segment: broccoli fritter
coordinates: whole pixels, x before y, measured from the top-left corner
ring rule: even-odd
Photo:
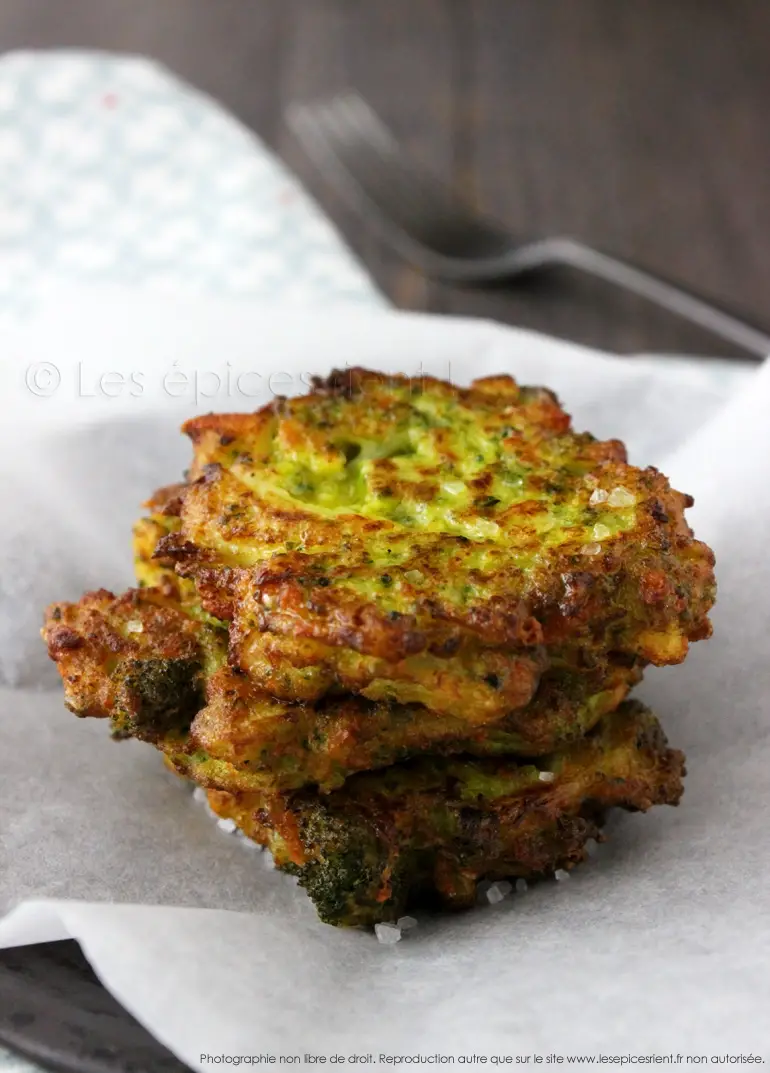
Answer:
[[[109,718],[116,737],[133,737],[154,742],[163,737],[173,741],[186,735],[197,712],[204,706],[207,678],[226,656],[226,633],[208,628],[179,609],[178,604],[157,589],[131,590],[118,597],[105,589],[86,594],[78,603],[53,603],[46,611],[43,637],[64,681],[66,706],[79,717]]]
[[[357,696],[329,697],[314,705],[277,700],[252,686],[246,677],[224,669],[208,680],[207,706],[195,717],[183,749],[161,745],[177,771],[205,786],[225,790],[291,789],[311,784],[327,792],[339,786],[353,773],[382,768],[399,761],[424,754],[447,755],[462,753],[478,756],[513,755],[535,756],[547,753],[566,742],[574,741],[619,704],[639,675],[638,669],[620,666],[591,675],[578,676],[565,672],[548,672],[533,702],[496,724],[474,730],[457,717],[439,715],[421,706],[367,701]]]
[[[683,515],[690,498],[672,489],[659,471],[629,466],[621,444],[575,433],[555,398],[547,390],[520,387],[507,376],[476,382],[467,390],[426,378],[417,381],[354,370],[317,384],[309,396],[277,402],[255,414],[208,415],[184,426],[196,446],[189,484],[147,522],[161,534],[155,552],[160,569],[193,581],[205,611],[230,625],[230,661],[276,695],[311,700],[341,689],[376,699],[418,702],[446,714],[466,714],[470,705],[478,722],[491,722],[526,703],[551,655],[570,663],[576,654],[613,652],[656,664],[681,662],[691,641],[709,636],[708,612],[714,597],[713,554],[693,537]]]
[[[424,707],[345,696],[328,697],[314,705],[277,699],[225,664],[226,635],[221,629],[201,621],[194,608],[179,605],[159,589],[146,588],[116,598],[105,592],[87,595],[79,604],[58,604],[49,610],[44,633],[64,679],[67,704],[79,714],[110,718],[115,734],[148,740],[164,752],[176,770],[205,786],[223,790],[294,789],[309,784],[330,791],[355,772],[379,768],[419,754],[540,755],[581,736],[620,702],[642,673],[636,664],[606,660],[589,669],[551,668],[542,679],[534,700],[493,726],[476,727],[472,721],[436,713]]]
[[[543,878],[558,868],[569,869],[584,858],[587,839],[598,837],[606,810],[612,806],[643,811],[656,804],[677,804],[682,792],[683,755],[669,748],[656,718],[639,704],[628,702],[571,748],[535,763],[461,758],[422,760],[351,778],[342,789],[325,796],[305,790],[291,794],[208,793],[211,806],[221,816],[233,819],[248,836],[270,848],[278,866],[298,876],[324,922],[345,927],[395,919],[411,904],[432,896],[445,906],[460,908],[473,905],[478,880],[510,877]]]
[[[155,492],[133,532],[137,589],[118,596],[103,590],[48,608],[43,635],[64,682],[66,704],[75,714],[108,719],[116,738],[133,737],[156,746],[172,769],[206,789],[213,808],[272,851],[278,866],[296,874],[326,922],[341,926],[391,920],[421,899],[459,908],[473,903],[479,879],[540,878],[579,862],[613,806],[635,811],[680,800],[684,767],[649,710],[625,699],[647,666],[682,662],[691,642],[708,637],[715,590],[713,553],[694,537],[684,517],[691,498],[673,489],[660,471],[630,466],[622,444],[575,432],[554,395],[501,375],[461,388],[428,377],[415,380],[356,369],[314,382],[307,397],[277,401],[253,414],[208,415],[186,423],[194,458],[184,482]]]
[[[500,719],[505,712],[522,707],[532,698],[547,660],[542,646],[514,652],[484,646],[470,637],[452,645],[452,659],[438,653],[425,652],[406,657],[395,664],[382,657],[363,655],[350,648],[332,648],[312,639],[255,631],[249,609],[253,596],[250,573],[229,571],[226,583],[220,570],[197,570],[197,585],[176,573],[172,560],[155,553],[163,537],[179,531],[178,515],[185,492],[184,485],[159,490],[146,505],[154,512],[138,522],[134,529],[135,570],[140,585],[156,587],[179,601],[195,617],[224,625],[211,611],[225,619],[233,617],[231,607],[244,600],[244,612],[230,627],[230,663],[246,673],[257,686],[275,696],[290,701],[316,701],[330,692],[358,692],[369,699],[419,704],[434,708],[433,698],[439,691],[442,697],[440,712],[480,724]],[[249,622],[246,630],[238,623]]]

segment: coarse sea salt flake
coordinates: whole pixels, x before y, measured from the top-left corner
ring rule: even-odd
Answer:
[[[599,843],[594,839],[589,839],[586,843],[585,848],[587,853],[590,857],[594,857],[597,853],[599,849]]]
[[[523,878],[518,878],[515,885],[515,889],[517,893],[525,893],[528,889],[528,885],[527,881]]]
[[[235,832],[237,828],[237,825],[233,819],[229,818],[220,818],[217,822],[218,828],[226,833],[231,834]]]
[[[205,790],[201,787],[196,787],[193,792],[193,798],[196,802],[201,803],[207,802],[207,795]]]
[[[601,523],[597,523],[593,528],[592,535],[595,541],[600,541],[605,539],[611,535],[611,530],[605,525]]]
[[[503,900],[512,888],[510,884],[502,882],[496,882],[491,884],[485,895],[489,904],[497,904]]]
[[[594,506],[607,502],[608,498],[608,494],[605,489],[596,488],[593,492],[589,500],[589,505]]]
[[[487,900],[486,895],[491,885],[491,881],[487,880],[480,880],[476,886],[476,900],[477,904],[483,905],[487,904]]]
[[[555,773],[550,771],[540,771],[538,777],[540,781],[548,783],[555,781]]]
[[[144,629],[143,622],[136,620],[131,620],[126,625],[126,631],[129,633],[142,633]]]
[[[384,945],[391,945],[401,941],[401,930],[398,925],[389,923],[376,923],[374,929],[378,942]]]
[[[397,927],[403,932],[410,930],[418,926],[418,922],[414,917],[408,916],[403,916],[397,920]]]
[[[558,881],[564,881],[570,878],[569,872],[563,869],[557,869],[554,874],[555,879]]]
[[[633,506],[636,502],[634,495],[626,489],[619,486],[612,490],[607,499],[607,505],[611,507],[628,507]]]
[[[597,543],[590,543],[583,546],[581,553],[586,556],[593,556],[601,553],[601,545]]]

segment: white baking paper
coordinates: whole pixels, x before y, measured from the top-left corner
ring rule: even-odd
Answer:
[[[128,300],[112,294],[55,305],[32,325],[0,329],[0,477],[3,494],[0,558],[0,907],[0,946],[71,937],[78,939],[104,983],[144,1025],[194,1069],[220,1068],[239,1056],[342,1056],[402,1057],[487,1056],[535,1066],[536,1056],[669,1055],[671,1064],[728,1055],[770,1057],[770,712],[770,556],[770,371],[737,373],[729,382],[710,373],[613,358],[527,333],[476,322],[382,313],[266,314],[234,306]],[[85,588],[130,584],[129,528],[148,491],[179,476],[189,453],[176,429],[182,417],[205,409],[252,409],[276,391],[302,390],[302,377],[348,364],[437,373],[458,381],[502,371],[556,388],[579,427],[627,440],[634,462],[659,464],[678,487],[697,496],[692,522],[717,551],[720,588],[713,641],[695,646],[685,666],[651,673],[639,694],[655,705],[673,742],[689,753],[687,790],[681,807],[612,819],[609,842],[566,882],[551,882],[462,916],[425,918],[395,946],[381,946],[370,935],[324,927],[293,880],[269,869],[266,854],[220,829],[148,746],[111,743],[104,726],[65,713],[56,675],[37,636],[41,608],[55,598],[77,598]],[[178,390],[182,372],[200,391]],[[231,381],[213,388],[230,363]]]

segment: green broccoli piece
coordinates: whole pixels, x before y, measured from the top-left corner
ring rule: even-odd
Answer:
[[[132,737],[152,742],[172,733],[186,734],[195,716],[205,703],[202,667],[199,660],[191,659],[136,659],[129,662],[117,689],[117,699],[111,723],[114,737]]]
[[[371,825],[362,816],[340,815],[323,803],[312,803],[302,808],[300,823],[303,843],[313,850],[314,858],[301,868],[289,867],[299,878],[299,885],[305,889],[315,905],[320,919],[326,923],[339,926],[355,926],[377,920],[396,919],[406,903],[408,892],[402,878],[410,871],[407,853],[399,856],[397,868],[384,888],[383,877],[388,874],[388,846],[380,841]]]

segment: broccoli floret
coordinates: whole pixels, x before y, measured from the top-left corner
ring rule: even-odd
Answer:
[[[365,922],[358,917],[371,907],[373,882],[376,878],[368,866],[364,852],[360,849],[352,847],[346,851],[330,854],[305,866],[300,872],[299,885],[305,889],[315,905],[320,919],[325,923],[336,925],[353,925]]]
[[[300,886],[304,888],[313,901],[322,922],[339,926],[357,926],[379,920],[395,919],[404,907],[407,893],[400,878],[404,870],[404,858],[399,858],[398,875],[389,875],[387,846],[379,841],[370,824],[363,817],[339,816],[323,804],[313,803],[302,810],[301,826],[303,843],[311,850],[314,858],[297,871]]]
[[[113,734],[117,737],[133,737],[152,742],[169,733],[186,734],[195,716],[204,704],[202,668],[199,660],[190,659],[138,659],[130,661],[117,691],[117,701],[112,721]]]

